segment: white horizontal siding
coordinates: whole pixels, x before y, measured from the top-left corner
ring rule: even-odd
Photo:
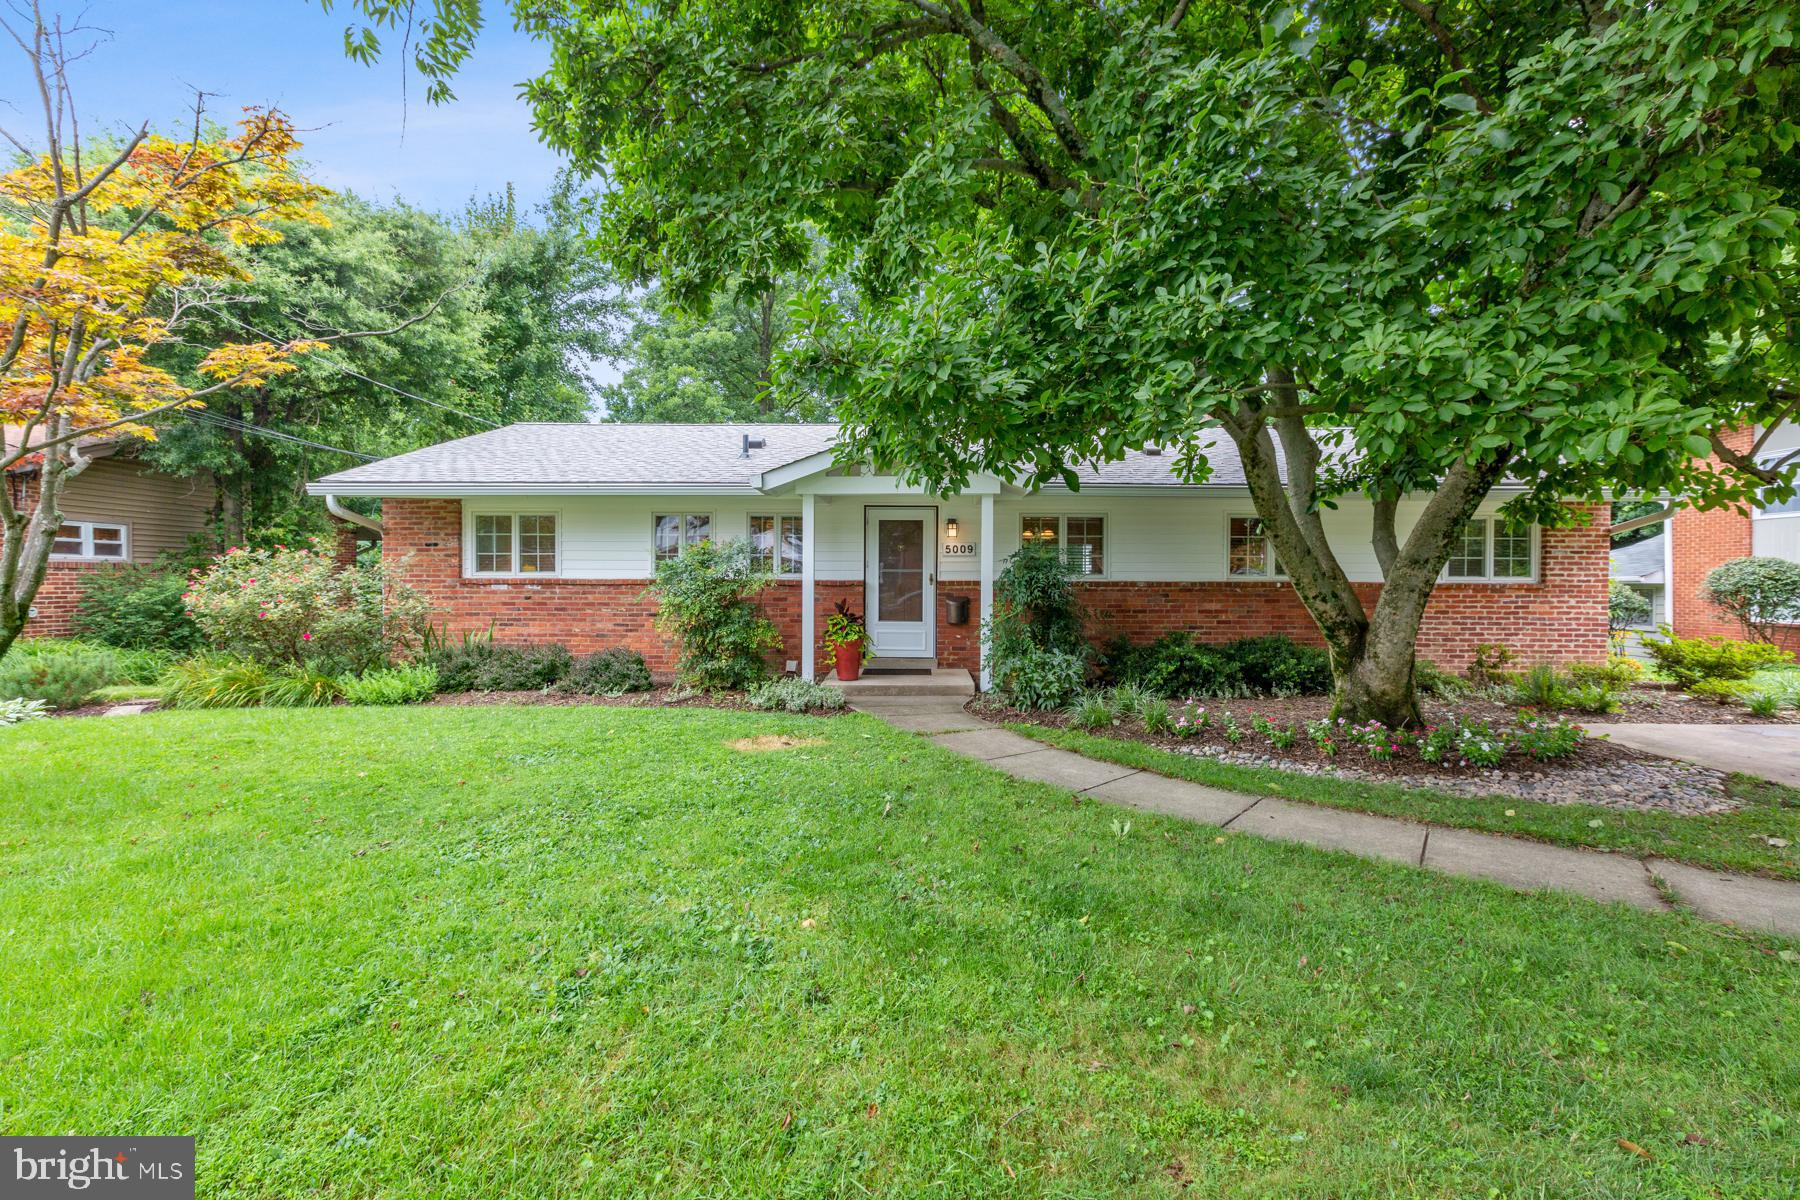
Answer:
[[[1057,492],[1030,497],[1002,496],[995,501],[994,559],[997,567],[1019,549],[1021,521],[1027,515],[1097,515],[1106,518],[1105,579],[1165,583],[1226,580],[1227,521],[1232,515],[1255,515],[1248,501],[1189,494],[1151,497]],[[464,568],[467,573],[470,518],[477,513],[553,513],[559,517],[562,577],[598,579],[647,578],[653,574],[653,515],[701,512],[711,515],[715,538],[745,537],[750,514],[799,515],[800,498],[560,496],[471,498],[464,501]],[[982,538],[979,497],[944,499],[897,497],[890,503],[860,496],[818,496],[816,578],[823,580],[861,579],[864,572],[865,510],[887,503],[938,508],[939,579],[968,583],[979,579],[979,554],[953,555],[942,550],[952,540],[978,547]],[[1380,575],[1372,548],[1369,504],[1359,498],[1347,498],[1324,518],[1328,538],[1352,581],[1378,582]],[[1402,539],[1408,533],[1423,507],[1421,501],[1403,503],[1398,518]],[[949,517],[958,520],[958,538],[949,539],[942,526]],[[1482,506],[1489,513],[1500,505],[1496,499]]]

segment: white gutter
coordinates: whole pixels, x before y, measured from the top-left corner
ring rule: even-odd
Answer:
[[[324,494],[327,511],[333,516],[348,523],[373,531],[378,535],[382,535],[384,531],[381,523],[342,506],[336,494]]]

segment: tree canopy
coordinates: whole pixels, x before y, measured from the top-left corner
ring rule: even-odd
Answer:
[[[1722,471],[1701,463],[1727,429],[1774,422],[1795,404],[1788,323],[1797,307],[1789,156],[1796,138],[1792,2],[1684,0],[1658,5],[1331,0],[1303,9],[1157,3],[853,0],[824,9],[787,0],[713,4],[555,1],[514,6],[520,24],[549,42],[552,67],[526,86],[544,136],[609,184],[596,206],[598,239],[620,270],[690,298],[731,277],[768,281],[804,263],[816,229],[863,297],[855,314],[803,298],[795,362],[847,420],[846,452],[901,464],[933,487],[955,488],[978,468],[1072,482],[1074,464],[1149,444],[1177,447],[1191,479],[1210,470],[1194,434],[1210,426],[1229,434],[1282,561],[1325,636],[1352,712],[1402,719],[1411,711],[1412,635],[1461,524],[1503,475],[1526,486],[1514,514],[1551,523],[1579,518],[1566,503],[1665,490],[1711,505],[1791,482],[1738,456]],[[1326,542],[1318,512],[1351,491],[1376,501],[1372,540],[1387,582],[1369,611]],[[1394,519],[1400,495],[1428,497],[1410,531]]]

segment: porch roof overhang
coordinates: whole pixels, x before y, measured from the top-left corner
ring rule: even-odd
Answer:
[[[768,495],[804,494],[823,495],[928,495],[924,488],[906,483],[897,476],[876,474],[834,475],[828,472],[842,464],[837,462],[832,451],[826,450],[770,469],[757,475],[754,482],[756,493]],[[974,473],[959,495],[998,495],[1004,490],[1021,491],[992,474]]]

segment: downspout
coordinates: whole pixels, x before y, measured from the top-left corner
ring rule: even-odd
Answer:
[[[324,497],[327,510],[331,515],[346,522],[372,531],[378,535],[384,534],[383,527],[380,522],[348,509],[341,505],[336,495],[326,493]]]

